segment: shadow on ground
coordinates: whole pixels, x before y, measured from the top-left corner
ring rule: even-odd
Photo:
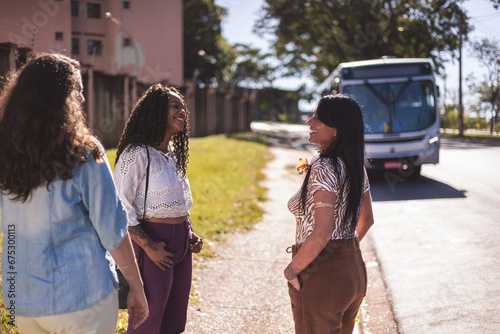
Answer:
[[[466,190],[459,190],[437,180],[423,176],[413,177],[404,177],[396,172],[388,171],[382,172],[370,172],[369,175],[372,197],[373,201],[394,201],[434,199],[455,198],[466,198]]]

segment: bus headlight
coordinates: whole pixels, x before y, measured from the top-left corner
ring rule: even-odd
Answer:
[[[439,136],[435,136],[429,139],[429,145],[431,145],[439,141]]]

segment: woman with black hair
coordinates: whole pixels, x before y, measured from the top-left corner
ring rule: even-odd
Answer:
[[[131,114],[118,146],[114,177],[120,196],[129,215],[129,231],[139,265],[150,310],[150,316],[142,326],[136,329],[129,326],[127,333],[163,334],[183,332],[186,324],[187,311],[192,275],[192,259],[191,252],[200,252],[203,240],[193,233],[189,213],[192,203],[192,198],[189,184],[186,174],[188,158],[189,124],[189,115],[182,95],[174,88],[157,84],[150,87],[139,100]]]
[[[297,226],[295,243],[292,247],[292,260],[283,273],[288,281],[296,333],[352,333],[357,313],[366,292],[367,284],[366,268],[358,245],[373,223],[373,217],[368,178],[364,166],[364,127],[361,109],[357,103],[349,97],[338,94],[322,96],[312,118],[306,123],[310,126],[310,142],[319,145],[319,155],[315,156],[310,166],[302,166],[307,172],[302,188],[288,201],[288,208],[295,215]]]

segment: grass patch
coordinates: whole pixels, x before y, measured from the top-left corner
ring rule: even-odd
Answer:
[[[259,183],[265,177],[261,171],[269,157],[265,143],[265,137],[251,134],[239,134],[229,136],[219,135],[200,138],[191,138],[190,143],[190,162],[188,166],[188,176],[192,192],[194,205],[191,210],[191,216],[195,232],[204,239],[204,251],[200,254],[195,254],[195,263],[201,263],[206,256],[214,256],[213,245],[223,241],[226,235],[231,232],[251,229],[254,224],[260,221],[264,213],[259,204],[265,200],[265,190]],[[16,328],[8,325],[9,319],[2,299],[0,303],[1,333],[16,334],[20,333]],[[116,333],[125,333],[128,322],[126,310],[120,310]],[[111,149],[105,152],[113,169],[117,149]],[[196,292],[192,290],[190,302],[196,303]]]
[[[116,155],[117,149],[115,148],[111,149],[106,150],[106,155],[108,159],[111,166],[111,169],[114,170],[115,164]]]
[[[191,186],[194,204],[191,212],[191,216],[195,232],[208,241],[221,241],[226,233],[238,230],[247,230],[256,222],[260,220],[264,212],[258,203],[265,200],[265,190],[258,183],[265,178],[261,170],[268,158],[266,145],[218,135],[204,138],[192,138],[190,145],[190,161],[188,169],[188,176]]]

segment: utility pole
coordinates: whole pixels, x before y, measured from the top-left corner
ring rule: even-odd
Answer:
[[[139,54],[138,49],[136,43],[134,39],[130,33],[121,22],[112,15],[110,11],[105,13],[106,18],[110,19],[114,23],[120,27],[125,33],[130,41],[132,45],[134,53],[135,67],[134,75],[132,79],[132,86],[129,92],[129,81],[128,76],[124,81],[124,100],[123,116],[124,126],[126,126],[130,113],[129,102],[133,105],[137,102],[137,85],[139,78],[140,73],[139,62]],[[130,100],[130,94],[132,98],[130,102]]]
[[[446,115],[446,105],[447,89],[447,77],[446,72],[443,76],[444,85],[443,100],[443,104],[444,112]]]
[[[463,35],[463,13],[460,7],[459,12],[460,17],[459,18],[459,93],[458,114],[458,118],[459,136],[462,137],[464,136],[464,114],[463,105],[462,82],[462,57]]]
[[[112,15],[111,12],[107,12],[106,11],[105,16],[120,27],[125,33],[129,39],[133,47],[135,62],[135,72],[134,77],[135,81],[137,81],[139,77],[139,56],[137,46],[135,41],[130,33],[121,22]]]

